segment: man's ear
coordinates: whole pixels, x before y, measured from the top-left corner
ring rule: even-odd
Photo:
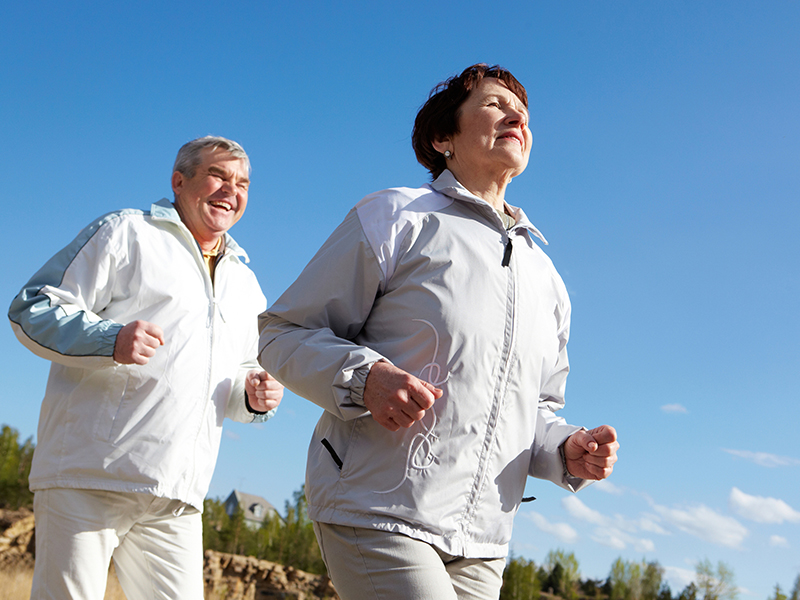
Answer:
[[[175,170],[172,175],[171,182],[173,191],[175,196],[177,197],[182,189],[185,181],[183,174]]]

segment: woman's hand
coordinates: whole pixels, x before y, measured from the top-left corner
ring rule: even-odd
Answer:
[[[425,416],[425,412],[432,407],[435,401],[443,395],[442,390],[386,362],[380,361],[372,366],[366,380],[363,396],[363,403],[378,423],[391,431],[398,431],[401,427],[408,428]]]
[[[617,451],[619,447],[616,430],[607,424],[588,431],[579,431],[570,436],[564,443],[564,451],[567,469],[572,476],[592,480],[599,480],[607,478],[611,473],[614,465],[617,460]]]

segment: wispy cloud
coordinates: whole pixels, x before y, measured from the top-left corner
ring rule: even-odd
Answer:
[[[663,535],[670,535],[670,532],[664,529],[658,522],[658,516],[643,515],[637,522],[638,526],[642,531],[660,534]]]
[[[590,539],[602,545],[619,550],[632,546],[639,552],[651,552],[655,550],[655,545],[652,540],[638,537],[634,535],[642,528],[642,522],[627,519],[620,516],[610,517],[590,508],[575,496],[567,496],[562,499],[562,504],[569,514],[574,518],[597,526]],[[648,520],[643,522],[653,523]]]
[[[561,541],[565,543],[573,543],[577,541],[579,537],[577,532],[569,525],[565,523],[553,523],[537,512],[527,512],[523,515],[529,519],[542,531],[556,537]]]
[[[225,429],[224,434],[226,438],[234,441],[238,441],[242,438],[236,433],[230,430],[226,430]]]
[[[654,509],[664,520],[684,532],[709,542],[732,548],[739,548],[743,540],[749,534],[748,530],[735,519],[722,515],[703,505],[698,505],[686,508],[671,508],[655,505]]]
[[[609,520],[599,512],[590,508],[583,503],[580,499],[575,496],[565,496],[561,502],[564,507],[570,515],[577,519],[596,525],[606,525]]]
[[[612,483],[606,479],[604,480],[600,480],[594,483],[592,486],[595,489],[609,494],[616,495],[623,495],[623,491],[620,487],[616,486]]]
[[[669,404],[661,406],[661,410],[666,413],[679,413],[684,414],[689,412],[683,405],[679,404]]]
[[[770,546],[781,548],[790,548],[790,545],[787,539],[781,536],[777,535],[771,535],[769,542]]]
[[[668,581],[670,588],[674,591],[676,595],[687,586],[695,580],[696,575],[695,571],[686,568],[676,567],[664,566],[664,578]]]
[[[731,510],[742,517],[760,523],[779,524],[785,522],[800,523],[800,512],[796,511],[784,501],[776,498],[756,496],[749,495],[734,487],[731,491],[729,499]]]
[[[761,452],[755,452],[740,450],[736,450],[723,448],[722,450],[730,454],[749,461],[761,466],[773,468],[775,467],[796,466],[800,466],[800,459]]]

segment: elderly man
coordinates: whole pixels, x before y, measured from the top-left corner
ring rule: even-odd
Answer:
[[[30,478],[36,518],[36,566],[31,598],[103,599],[111,556],[128,600],[151,598],[203,599],[201,511],[217,457],[224,416],[243,422],[261,422],[273,416],[284,389],[257,364],[257,316],[267,305],[244,252],[227,233],[246,211],[250,163],[239,143],[211,136],[188,142],[179,150],[172,177],[174,204],[163,198],[146,211],[128,209],[110,213],[94,221],[35,274],[12,303],[8,316],[19,340],[34,353],[52,362],[38,429],[38,438]]]

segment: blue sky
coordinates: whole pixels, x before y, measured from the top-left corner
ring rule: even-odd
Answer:
[[[777,582],[786,591],[800,572],[800,453],[798,449],[800,340],[800,2],[477,2],[208,2],[180,3],[38,2],[6,6],[0,28],[0,128],[6,141],[0,148],[0,174],[5,184],[6,246],[0,288],[7,305],[27,279],[94,217],[119,207],[145,207],[170,193],[169,176],[176,151],[186,140],[210,133],[238,139],[251,155],[253,174],[248,212],[230,233],[250,252],[251,264],[271,302],[287,287],[352,205],[369,192],[392,186],[418,186],[429,179],[410,149],[412,118],[434,84],[478,61],[509,67],[528,90],[534,143],[529,168],[508,188],[507,201],[522,207],[551,244],[547,247],[571,294],[573,315],[567,407],[562,413],[570,422],[591,426],[610,422],[621,435],[620,461],[609,483],[572,496],[549,483],[530,481],[527,491],[539,499],[519,511],[512,545],[514,554],[541,562],[551,548],[575,552],[584,577],[605,578],[615,558],[656,560],[665,568],[675,594],[685,586],[697,560],[723,561],[733,568],[743,599],[767,599]],[[263,496],[280,508],[302,484],[306,447],[320,409],[288,393],[279,414],[263,428],[228,423],[210,496],[225,498],[234,487]],[[21,348],[8,327],[0,330],[0,365],[3,381],[0,421],[34,436],[48,364]]]

